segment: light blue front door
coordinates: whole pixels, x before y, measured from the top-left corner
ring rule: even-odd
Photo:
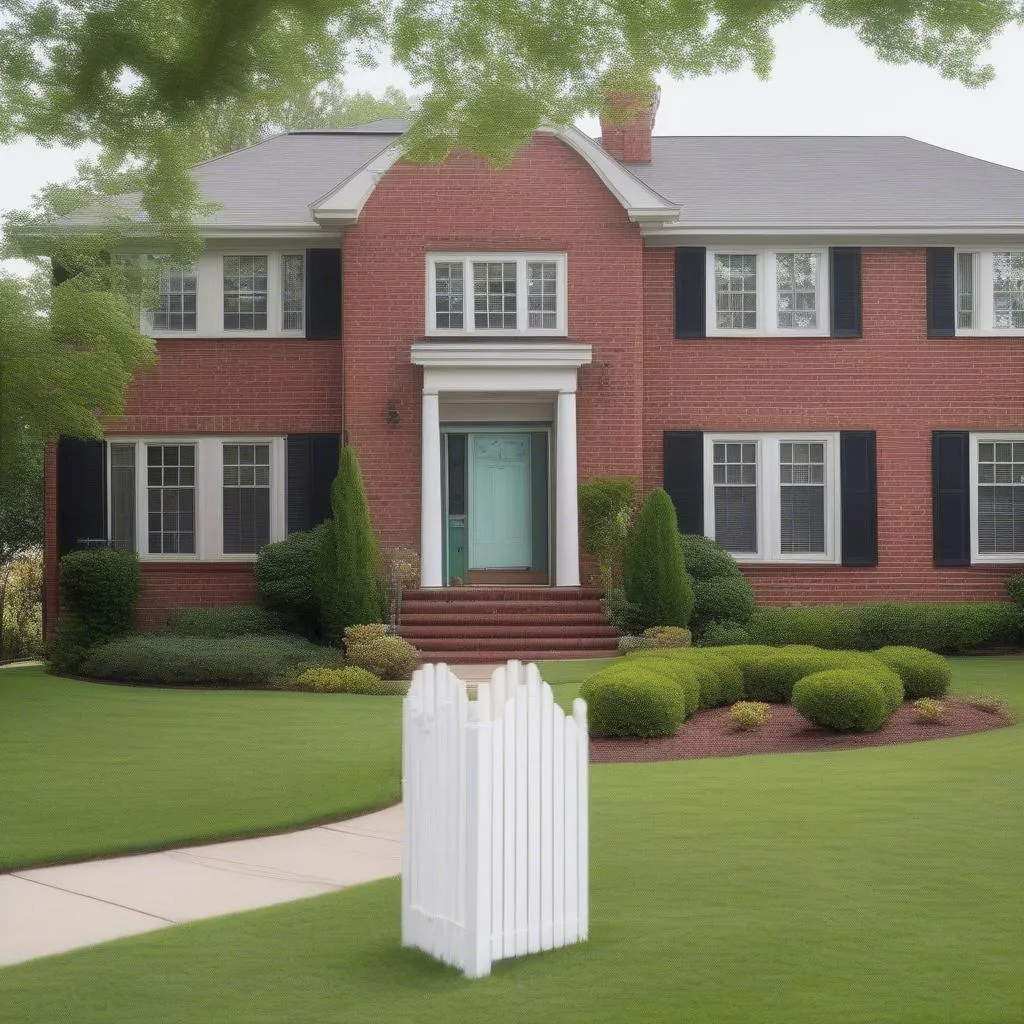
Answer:
[[[474,569],[505,568],[530,568],[532,560],[531,497],[531,437],[527,434],[482,433],[470,435],[470,465],[469,568]]]

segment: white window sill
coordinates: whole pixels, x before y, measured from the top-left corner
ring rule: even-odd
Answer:
[[[185,563],[189,564],[198,563],[254,563],[258,555],[251,554],[203,556],[196,554],[161,554],[139,553],[139,562],[152,564],[171,563]]]
[[[1024,553],[1017,554],[1011,553],[1005,554],[973,554],[971,564],[979,566],[1008,566],[1024,564]]]
[[[227,339],[240,340],[254,339],[265,340],[290,339],[305,339],[305,331],[259,332],[255,331],[205,332],[194,331],[186,332],[172,332],[148,331],[144,334],[156,340],[223,340]]]
[[[841,565],[841,560],[830,556],[780,557],[763,557],[748,555],[741,555],[733,554],[733,558],[741,565],[777,567],[784,566],[802,567],[813,566],[836,566]]]
[[[791,332],[741,331],[708,330],[706,337],[710,339],[723,338],[737,338],[779,340],[821,340],[830,338],[830,331],[795,331]],[[840,339],[835,340],[861,340],[859,339]]]
[[[1007,329],[957,329],[955,337],[1009,338],[1024,337],[1024,329]]]
[[[490,329],[456,330],[433,329],[427,331],[425,336],[429,337],[450,338],[468,338],[485,337],[507,338],[518,337],[522,338],[545,337],[568,337],[568,331],[533,329],[526,330],[512,329]]]

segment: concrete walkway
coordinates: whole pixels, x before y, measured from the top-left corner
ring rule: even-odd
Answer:
[[[327,893],[400,873],[402,813],[398,806],[369,815],[287,834],[17,872],[0,875],[0,966],[11,964],[190,921],[262,907]]]

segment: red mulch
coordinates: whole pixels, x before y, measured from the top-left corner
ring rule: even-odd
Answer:
[[[673,736],[653,739],[590,739],[591,763],[660,761],[755,754],[835,750],[887,745],[953,737],[1003,727],[1014,723],[1009,714],[984,712],[954,698],[944,698],[945,716],[943,724],[921,723],[911,703],[905,703],[880,730],[869,733],[842,733],[811,725],[789,705],[772,705],[769,721],[759,728],[747,731],[737,729],[730,719],[728,706],[699,712]]]

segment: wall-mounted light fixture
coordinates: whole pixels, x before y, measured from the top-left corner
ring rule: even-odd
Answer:
[[[392,399],[388,403],[385,416],[386,422],[390,425],[397,425],[400,421],[400,413],[398,409],[396,401]]]

